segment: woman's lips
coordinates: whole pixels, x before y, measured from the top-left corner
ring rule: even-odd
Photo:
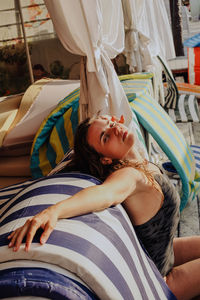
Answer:
[[[126,138],[128,133],[128,131],[125,131],[123,135],[123,142]]]

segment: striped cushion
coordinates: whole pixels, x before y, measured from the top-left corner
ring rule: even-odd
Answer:
[[[154,264],[150,259],[142,248],[136,237],[135,233],[128,217],[121,205],[109,208],[100,212],[80,216],[69,219],[65,219],[59,220],[54,231],[53,231],[45,245],[38,245],[39,238],[37,234],[34,239],[29,252],[24,252],[24,244],[17,253],[7,247],[8,242],[6,238],[9,233],[25,222],[27,218],[35,214],[48,206],[68,197],[85,187],[101,183],[96,178],[82,174],[64,174],[56,175],[14,186],[0,190],[0,223],[0,262],[1,270],[5,270],[9,267],[8,263],[12,261],[12,267],[19,267],[24,261],[24,267],[37,267],[40,265],[43,271],[48,268],[52,269],[52,262],[55,268],[57,273],[63,274],[67,271],[72,273],[89,287],[101,299],[111,299],[116,300],[131,299],[175,299]],[[50,287],[43,296],[49,298],[53,299]],[[1,291],[4,284],[3,277],[0,277],[0,281]],[[37,273],[34,286],[37,287]],[[79,299],[73,298],[69,297],[58,299]],[[58,284],[57,293],[59,288]]]
[[[196,163],[196,164],[195,181],[193,182],[194,186],[192,190],[194,190],[196,195],[197,192],[200,193],[200,146],[196,145],[191,145],[191,150],[192,148],[193,153]]]
[[[63,157],[61,161],[46,175],[49,176],[56,174],[65,168],[67,164],[71,161],[72,156],[74,152],[73,148],[71,148]]]
[[[181,94],[179,97],[177,105],[178,106],[174,109],[166,109],[167,112],[174,122],[200,122],[200,117],[199,108],[196,96],[191,94],[192,95],[186,94]]]
[[[153,77],[153,73],[151,72],[136,72],[136,73],[121,75],[119,77],[120,81],[134,79],[152,79]]]
[[[39,178],[46,175],[60,162],[64,155],[69,149],[73,147],[74,133],[75,135],[76,128],[79,122],[79,112],[78,114],[79,103],[80,89],[78,88],[63,99],[51,113],[45,118],[40,127],[34,139],[31,152],[31,157],[30,166],[33,178]]]
[[[191,195],[194,195],[200,183],[195,181],[195,161],[191,149],[187,143],[184,137],[180,131],[162,107],[151,97],[148,94],[136,97],[131,94],[127,94],[130,104],[132,108],[135,112],[139,121],[143,126],[153,137],[170,160],[178,172],[182,182],[181,205],[180,209],[182,210],[185,206],[187,202]]]
[[[167,109],[172,108],[170,109],[175,109],[177,106],[178,101],[179,97],[179,93],[172,73],[171,72],[171,71],[167,65],[167,63],[159,56],[157,56],[157,57],[161,64],[163,69],[166,80],[165,100],[165,105],[163,106]]]
[[[191,145],[192,150],[196,161],[196,168],[199,173],[200,173],[200,146],[196,145]]]
[[[167,64],[162,58],[158,56],[159,61],[162,65],[163,69],[166,79],[166,83],[164,83],[165,91],[165,103],[164,107],[166,111],[170,116],[174,122],[200,122],[200,116],[199,109],[196,96],[192,93],[188,94],[180,94],[179,91],[177,84],[174,79],[173,75]],[[181,91],[181,86],[180,89]]]

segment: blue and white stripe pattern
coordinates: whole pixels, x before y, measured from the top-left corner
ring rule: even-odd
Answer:
[[[192,145],[189,147],[191,147],[196,163],[196,168],[199,174],[200,172],[200,146],[198,145]]]
[[[200,193],[200,146],[198,145],[193,145],[189,146],[191,147],[195,160],[196,164],[195,181],[194,179],[193,185],[194,185],[192,189],[192,190],[196,191],[194,193],[194,197],[197,193],[198,197]]]
[[[20,185],[14,186],[0,190],[0,267],[0,272],[9,272],[10,268],[15,268],[19,271],[25,266],[31,269],[31,274],[33,267],[36,270],[33,277],[37,279],[37,269],[51,271],[69,277],[67,273],[74,274],[76,283],[80,282],[81,288],[85,285],[85,291],[89,287],[94,294],[82,299],[96,299],[92,297],[97,297],[102,300],[111,299],[115,300],[150,299],[176,299],[170,291],[164,281],[154,264],[142,248],[137,238],[127,215],[121,205],[109,208],[100,212],[87,214],[69,219],[65,219],[59,220],[54,231],[52,233],[46,244],[41,246],[38,242],[39,236],[35,237],[29,253],[24,251],[24,246],[23,244],[17,253],[8,248],[7,234],[23,224],[30,217],[48,206],[68,197],[85,187],[94,185],[100,183],[97,179],[88,175],[77,173],[64,173],[47,177]],[[0,275],[0,291],[3,291],[3,277]],[[50,290],[45,292],[48,294],[42,294],[43,297],[51,298]],[[59,299],[79,299],[77,298],[62,298],[61,295]],[[35,287],[40,282],[35,280]],[[11,276],[12,272],[8,275]]]

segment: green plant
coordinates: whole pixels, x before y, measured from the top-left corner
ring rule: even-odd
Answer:
[[[25,46],[24,43],[20,43],[22,42],[14,44],[2,46],[0,48],[0,61],[10,64],[12,64],[16,63],[21,65],[25,63],[27,59]],[[30,47],[29,48],[30,50]]]

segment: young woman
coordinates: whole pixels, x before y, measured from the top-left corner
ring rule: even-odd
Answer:
[[[172,291],[178,299],[190,299],[200,295],[200,236],[184,238],[174,238],[179,219],[179,197],[175,189],[168,179],[158,167],[144,159],[135,147],[135,135],[123,125],[123,117],[119,120],[113,117],[105,116],[100,116],[91,119],[87,119],[79,125],[75,138],[74,156],[64,171],[77,169],[97,177],[104,182],[100,185],[86,188],[69,198],[49,207],[32,218],[28,219],[24,225],[16,230],[8,237],[10,241],[9,245],[14,251],[18,250],[24,237],[26,236],[26,243],[25,248],[28,252],[35,233],[41,226],[44,230],[40,239],[41,244],[45,243],[60,218],[69,218],[74,216],[104,209],[117,204],[122,203],[128,214],[138,237],[157,266]]]

